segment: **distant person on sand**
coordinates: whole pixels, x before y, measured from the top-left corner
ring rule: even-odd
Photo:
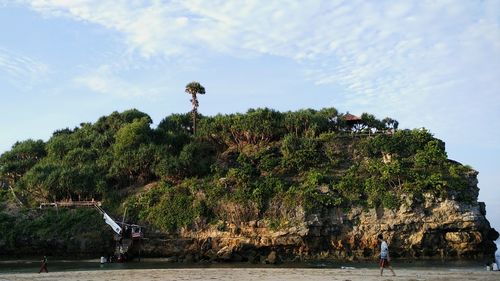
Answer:
[[[48,263],[46,256],[45,255],[41,261],[42,264],[41,265],[39,272],[40,274],[42,271],[46,271],[44,272],[48,273],[47,265]]]
[[[390,265],[390,259],[388,246],[386,242],[383,238],[383,234],[378,234],[378,239],[381,244],[380,261],[380,276],[384,275],[383,274],[383,271],[385,267],[389,268],[394,276],[396,276],[395,272],[394,271]]]

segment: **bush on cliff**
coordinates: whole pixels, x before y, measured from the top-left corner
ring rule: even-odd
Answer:
[[[7,212],[4,205],[0,213],[0,231],[3,235],[0,239],[2,246],[3,254],[17,255],[22,254],[34,254],[43,253],[50,255],[86,254],[91,255],[97,251],[112,250],[113,241],[112,234],[107,230],[105,225],[94,223],[102,218],[96,210],[88,209],[77,209],[73,210],[63,209],[57,210],[53,209],[41,210],[36,210],[20,209],[17,213]]]

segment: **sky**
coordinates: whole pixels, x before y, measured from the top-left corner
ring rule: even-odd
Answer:
[[[206,95],[199,97],[201,114],[245,112],[250,108],[267,107],[282,111],[329,107],[359,115],[366,111],[379,118],[390,117],[398,120],[401,128],[426,128],[446,143],[448,156],[479,171],[480,200],[486,203],[488,220],[500,231],[500,62],[500,0],[485,1],[423,0],[387,1],[330,0],[326,1],[254,0],[243,1],[197,0],[144,1],[70,0],[0,0],[0,153],[7,152],[16,141],[32,138],[47,140],[55,130],[74,127],[83,122],[95,122],[99,117],[118,111],[135,108],[149,114],[156,125],[167,115],[191,111],[189,96],[184,93],[185,84],[198,80],[206,89]]]

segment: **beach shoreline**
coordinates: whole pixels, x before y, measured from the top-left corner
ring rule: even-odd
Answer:
[[[100,280],[123,281],[150,280],[194,280],[249,281],[266,280],[270,281],[287,280],[291,281],[308,280],[324,281],[329,280],[348,280],[352,281],[359,280],[373,281],[378,280],[395,280],[428,281],[437,280],[441,281],[474,280],[480,280],[491,281],[500,279],[500,272],[486,271],[475,271],[468,269],[458,269],[448,270],[434,269],[428,270],[402,269],[394,268],[397,276],[393,277],[389,272],[384,272],[384,276],[380,277],[379,269],[321,269],[299,268],[190,268],[186,269],[135,269],[113,270],[79,271],[69,271],[42,273],[10,273],[0,274],[0,281],[52,280],[57,281],[95,281]]]

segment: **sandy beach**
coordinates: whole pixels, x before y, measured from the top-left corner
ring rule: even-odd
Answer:
[[[99,280],[118,281],[158,280],[189,280],[254,281],[268,280],[272,281],[285,280],[290,281],[315,280],[319,281],[334,280],[350,281],[361,280],[405,280],[418,281],[475,280],[481,281],[500,280],[500,272],[496,272],[460,270],[451,271],[447,270],[434,270],[429,271],[405,269],[396,270],[397,277],[392,277],[389,272],[381,278],[377,269],[357,269],[353,270],[331,269],[321,269],[283,268],[279,269],[261,268],[242,268],[232,269],[224,268],[216,269],[211,269],[160,269],[138,270],[111,270],[89,271],[73,271],[42,273],[43,274],[33,273],[0,274],[0,281],[23,281],[27,280],[54,281],[95,281]]]

